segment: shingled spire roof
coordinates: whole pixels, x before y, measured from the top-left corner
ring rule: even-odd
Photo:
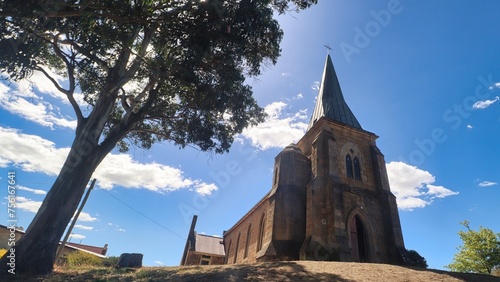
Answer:
[[[314,111],[308,126],[308,130],[313,126],[316,121],[323,117],[360,129],[363,129],[346,103],[343,96],[340,86],[330,55],[328,53],[326,61],[320,88]]]

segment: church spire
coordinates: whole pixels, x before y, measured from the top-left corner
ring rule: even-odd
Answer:
[[[314,111],[308,126],[308,130],[313,126],[316,121],[323,117],[360,129],[363,129],[346,103],[343,96],[337,76],[334,69],[330,55],[328,53],[326,61],[320,88]]]

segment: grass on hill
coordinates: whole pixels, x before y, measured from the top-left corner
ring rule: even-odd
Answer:
[[[42,281],[47,282],[70,281],[194,281],[198,282],[227,281],[338,281],[346,282],[351,281],[465,281],[483,281],[487,282],[500,281],[500,277],[486,275],[459,273],[417,268],[413,268],[382,264],[334,262],[300,261],[275,262],[248,264],[209,266],[152,267],[144,267],[139,269],[127,268],[119,268],[96,266],[86,266],[55,269],[53,274],[32,278],[18,276],[10,277],[9,281]]]

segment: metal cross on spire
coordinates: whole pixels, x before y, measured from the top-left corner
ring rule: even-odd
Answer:
[[[324,46],[327,50],[327,54],[329,54],[330,50],[332,50],[332,49],[329,44],[325,44]]]

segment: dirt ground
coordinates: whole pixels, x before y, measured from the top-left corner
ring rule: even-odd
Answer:
[[[50,275],[36,278],[16,277],[10,277],[9,281],[44,281],[48,282],[55,281],[191,281],[195,282],[232,281],[236,282],[243,281],[375,281],[441,281],[445,282],[450,281],[500,281],[500,277],[485,275],[457,273],[435,270],[403,267],[383,264],[333,262],[296,261],[294,262],[281,262],[250,264],[215,266],[160,267],[145,267],[138,269],[93,268],[76,271],[56,271]]]

